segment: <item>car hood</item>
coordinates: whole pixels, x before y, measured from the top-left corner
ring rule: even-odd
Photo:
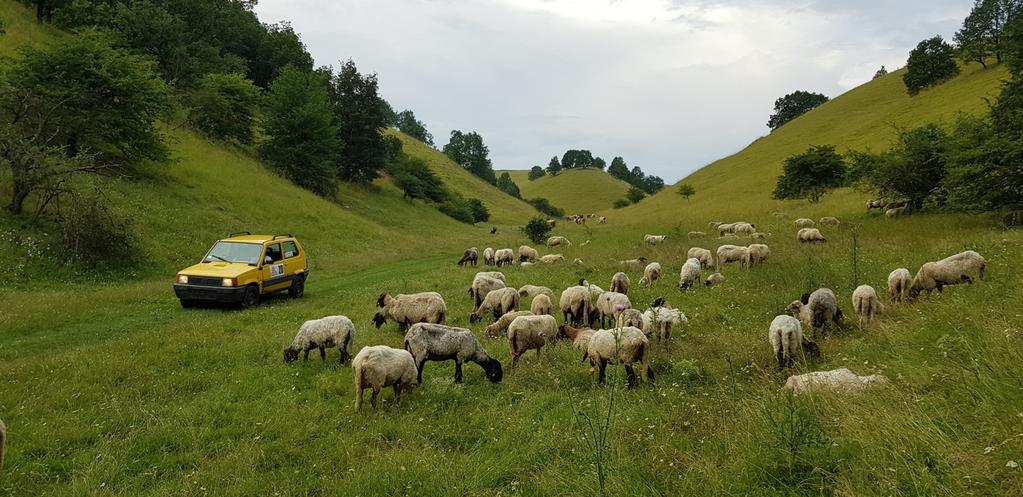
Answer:
[[[257,270],[257,268],[243,263],[231,263],[218,261],[214,262],[197,264],[184,269],[177,273],[189,276],[205,276],[223,278],[231,278],[238,277],[247,272]]]

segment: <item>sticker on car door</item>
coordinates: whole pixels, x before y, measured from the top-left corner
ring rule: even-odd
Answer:
[[[284,264],[275,264],[270,266],[270,278],[281,276],[285,275],[285,268]]]

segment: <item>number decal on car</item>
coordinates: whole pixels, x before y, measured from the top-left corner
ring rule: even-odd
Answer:
[[[275,264],[270,267],[270,276],[275,277],[284,275],[284,264]]]

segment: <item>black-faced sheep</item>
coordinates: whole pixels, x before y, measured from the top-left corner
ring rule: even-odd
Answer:
[[[547,315],[536,315],[534,316],[521,316],[512,321],[508,329],[507,336],[512,356],[512,368],[516,367],[521,356],[528,350],[535,350],[539,359],[540,350],[545,343],[550,343],[557,339],[558,333],[558,326],[554,317]]]
[[[404,332],[411,324],[422,322],[440,324],[446,324],[447,308],[441,294],[434,292],[423,292],[414,294],[400,294],[393,297],[386,293],[380,295],[376,305],[382,309],[373,316],[373,323],[378,329],[389,320],[397,322],[400,333]]]
[[[714,267],[714,257],[712,252],[708,249],[697,247],[691,247],[687,253],[687,260],[691,258],[695,258],[699,260],[702,267],[705,268],[710,268]]]
[[[786,315],[779,315],[772,321],[769,331],[769,341],[777,359],[778,369],[782,370],[793,363],[795,351],[801,351],[805,354],[815,358],[820,356],[819,346],[805,337],[799,320],[794,317]]]
[[[640,279],[640,284],[649,287],[651,286],[660,279],[662,271],[661,265],[657,262],[650,262],[644,270],[644,276]],[[626,293],[625,291],[620,293]]]
[[[298,359],[299,352],[304,351],[304,359],[308,360],[309,352],[315,348],[319,349],[322,361],[326,361],[326,348],[338,347],[341,365],[347,363],[350,357],[348,348],[354,340],[355,328],[353,323],[347,316],[329,316],[323,318],[307,321],[302,324],[291,345],[284,349],[283,355],[285,363],[291,363]]]
[[[530,311],[536,315],[552,315],[552,303],[549,297],[545,294],[539,294],[532,299],[530,306]]]
[[[468,264],[474,267],[477,265],[478,257],[478,250],[475,246],[464,251],[463,255],[456,264],[461,267]]]
[[[553,300],[554,295],[553,291],[548,287],[532,285],[527,284],[519,288],[518,292],[521,299],[531,299],[536,296],[542,294],[546,295]]]
[[[356,413],[360,412],[363,401],[363,391],[367,388],[373,389],[371,404],[375,410],[377,406],[377,399],[381,389],[388,386],[393,386],[396,405],[400,404],[400,395],[403,390],[411,390],[417,383],[417,370],[412,354],[405,350],[381,345],[363,347],[353,360],[352,364],[356,394],[355,407]]]
[[[486,296],[492,291],[506,287],[504,280],[491,277],[485,274],[479,273],[475,277],[467,293],[473,301],[473,310],[478,309]]]
[[[509,288],[505,287],[489,292],[476,310],[470,316],[470,323],[478,322],[485,313],[492,313],[495,320],[500,318],[504,314],[517,310],[519,303],[519,293],[513,288]]]
[[[488,337],[494,338],[506,336],[509,325],[517,317],[525,315],[535,315],[530,311],[513,311],[505,314],[493,323],[485,328]]]
[[[894,301],[901,302],[909,298],[912,284],[912,276],[908,269],[902,268],[898,268],[890,273],[888,280],[888,287],[890,298]]]
[[[595,306],[596,310],[596,314],[593,318],[598,318],[601,326],[605,326],[605,319],[610,319],[612,324],[615,323],[618,317],[623,311],[632,307],[631,302],[627,295],[616,292],[603,292],[598,298]]]
[[[489,247],[484,249],[483,254],[484,264],[490,266],[496,265],[494,254],[494,249]]]
[[[629,292],[631,282],[627,274],[623,272],[618,272],[613,275],[610,287],[611,291],[626,294]]]
[[[825,243],[827,240],[817,228],[802,228],[797,233],[797,240],[801,243]]]
[[[589,322],[592,305],[591,294],[588,286],[574,286],[566,289],[562,292],[559,301],[559,309],[563,314],[563,318],[566,323],[580,324]]]
[[[749,252],[749,262],[750,266],[758,264],[764,264],[770,255],[770,249],[768,245],[764,244],[752,244],[747,247]]]
[[[723,245],[718,248],[717,253],[716,267],[720,269],[724,267],[724,265],[733,262],[738,262],[742,268],[749,263],[749,251],[747,247],[732,245]]]
[[[547,239],[546,244],[548,248],[563,245],[567,246],[571,246],[571,242],[567,238],[563,236],[552,236]]]
[[[514,265],[514,252],[509,248],[505,248],[503,249],[499,249],[495,251],[495,262],[498,267],[505,265]]]
[[[636,375],[632,365],[636,363],[640,364],[640,378],[645,382],[653,380],[654,376],[649,366],[650,345],[649,341],[640,329],[633,327],[626,327],[616,330],[596,330],[589,339],[585,358],[589,359],[591,366],[598,368],[598,380],[600,385],[605,385],[606,367],[609,363],[613,364],[620,363],[624,365],[627,375],[629,386],[636,385]]]
[[[720,284],[725,281],[725,277],[720,273],[714,273],[709,276],[705,281],[705,286],[711,286]]]
[[[868,285],[861,285],[854,290],[852,297],[852,302],[854,311],[857,315],[861,326],[865,321],[869,322],[873,320],[876,314],[883,312],[883,306],[880,301],[874,288]]]
[[[816,329],[820,329],[831,324],[841,325],[843,318],[843,314],[837,303],[837,298],[832,290],[825,288],[821,288],[810,294],[804,294],[801,299],[793,302],[785,309],[791,314],[799,318],[803,323]]]
[[[539,255],[537,250],[527,245],[523,245],[518,248],[519,262],[534,262],[539,259]]]
[[[665,241],[667,235],[656,235],[646,234],[644,237],[644,241],[652,245],[660,244]]]
[[[699,260],[695,258],[689,258],[680,270],[680,280],[678,286],[680,290],[685,290],[690,288],[702,279],[701,269],[701,265]]]
[[[984,278],[987,261],[978,253],[972,250],[960,253],[935,262],[928,262],[922,265],[913,280],[910,291],[913,297],[919,296],[921,292],[929,292],[936,290],[941,293],[944,286],[965,283],[972,283],[974,278]]]
[[[421,384],[423,370],[427,361],[444,361],[453,360],[455,364],[454,383],[462,383],[462,363],[473,362],[479,365],[493,384],[501,381],[503,374],[500,362],[489,356],[473,333],[467,329],[429,324],[416,324],[411,327],[405,336],[404,348],[412,354],[417,370],[417,382]]]

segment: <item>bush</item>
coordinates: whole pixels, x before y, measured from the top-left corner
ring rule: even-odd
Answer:
[[[474,217],[473,212],[467,201],[462,197],[458,195],[450,195],[449,198],[439,205],[438,208],[441,212],[450,217],[459,221],[469,224],[474,223]]]
[[[928,87],[938,84],[955,76],[959,73],[959,68],[955,60],[955,50],[938,35],[919,43],[916,48],[911,51],[907,64],[907,73],[902,77],[908,93],[913,96]]]
[[[250,144],[253,140],[253,130],[256,110],[259,104],[260,96],[259,89],[241,74],[209,74],[202,77],[197,91],[191,96],[192,106],[189,115],[189,123],[208,137],[226,140],[234,139],[243,144]]]
[[[612,206],[616,209],[627,207],[632,204],[629,200],[625,199],[619,199],[614,202]]]
[[[564,210],[554,206],[545,198],[538,197],[534,198],[528,199],[526,201],[540,212],[552,217],[559,218],[564,216]]]
[[[646,195],[643,190],[635,187],[632,187],[627,191],[626,196],[627,200],[633,204],[640,202]]]
[[[545,243],[553,228],[543,216],[536,216],[529,221],[525,226],[519,229],[534,243],[537,244],[541,244]]]
[[[489,211],[485,205],[480,199],[473,198],[468,200],[468,205],[472,213],[474,222],[484,222],[490,220],[490,215]]]
[[[844,185],[846,178],[846,168],[845,159],[837,153],[834,146],[811,146],[806,152],[792,156],[785,160],[782,174],[778,179],[772,198],[780,200],[791,199],[806,199],[812,202],[817,202],[827,191]]]
[[[95,266],[101,264],[116,266],[132,265],[138,258],[138,244],[133,230],[129,222],[119,217],[107,207],[107,201],[97,194],[89,196],[73,196],[60,221],[61,242],[66,253],[72,260],[87,266]]]

